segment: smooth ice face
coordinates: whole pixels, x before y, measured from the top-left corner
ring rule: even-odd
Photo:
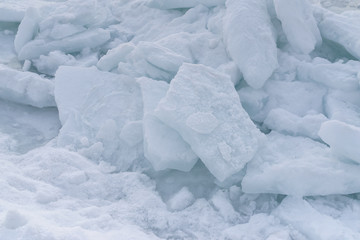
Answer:
[[[166,95],[160,102],[154,114],[166,124],[176,130],[191,147],[194,152],[199,156],[209,170],[218,180],[222,181],[241,170],[247,162],[251,160],[258,148],[261,140],[263,136],[251,121],[249,117],[242,107],[238,96],[233,84],[228,76],[208,67],[201,65],[183,64],[175,78],[171,81],[169,90]]]
[[[35,73],[18,71],[8,67],[4,65],[0,65],[0,98],[18,103],[29,105],[37,107],[49,107],[56,106],[54,98],[54,83],[47,79],[43,78]]]
[[[322,21],[320,21],[319,26],[321,34],[324,38],[339,44],[345,48],[349,53],[355,57],[360,60],[360,45],[358,40],[360,37],[360,28],[359,24],[353,24],[359,22],[360,18],[360,13],[350,14],[347,15],[345,14],[339,15],[341,14],[326,13],[323,17]]]
[[[336,153],[344,157],[354,161],[360,163],[360,150],[359,146],[360,140],[360,128],[355,126],[350,125],[336,120],[329,120],[331,121],[324,122],[321,126],[319,133],[319,135],[323,141],[330,145],[330,148]]]
[[[291,46],[297,51],[301,53],[308,54],[315,49],[315,45],[320,45],[322,41],[321,36],[312,12],[312,8],[310,4],[307,0],[274,0],[274,4],[277,16],[277,18],[281,21],[281,25],[286,36]]]
[[[247,171],[242,183],[243,191],[247,193],[274,193],[299,196],[335,194],[348,194],[360,191],[360,182],[358,175],[360,171],[360,167],[357,165],[340,161],[333,156],[329,148],[325,145],[311,140],[307,138],[286,136],[273,132],[268,135],[268,140],[266,144],[257,154],[254,158],[247,166]]]
[[[238,66],[248,84],[254,88],[261,88],[265,82],[272,74],[274,70],[278,67],[277,54],[277,49],[271,21],[267,10],[266,1],[260,0],[226,0],[226,14],[224,18],[224,37],[226,46],[229,54]]]
[[[99,71],[95,67],[91,68],[71,67],[61,67],[57,72],[55,78],[55,97],[59,112],[59,117],[63,125],[58,138],[58,145],[78,150],[82,154],[97,161],[102,160],[113,163],[118,169],[125,170],[131,165],[132,161],[138,157],[140,140],[132,137],[128,139],[123,139],[124,137],[129,136],[127,128],[131,128],[134,133],[142,132],[141,124],[135,124],[134,121],[138,121],[142,119],[142,113],[143,109],[140,89],[135,79],[122,75],[113,74]]]
[[[160,101],[166,94],[169,88],[169,84],[162,81],[158,81],[146,78],[142,78],[138,80],[141,88],[143,100],[144,110],[143,129],[144,127],[144,156],[151,162],[154,169],[158,171],[166,169],[175,169],[183,171],[189,171],[195,164],[198,158],[191,149],[188,143],[184,141],[178,132],[166,125],[154,115],[154,111]]]

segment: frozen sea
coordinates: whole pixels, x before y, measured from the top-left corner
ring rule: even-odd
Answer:
[[[360,0],[68,0],[1,0],[0,5],[0,240],[196,240],[360,240]]]

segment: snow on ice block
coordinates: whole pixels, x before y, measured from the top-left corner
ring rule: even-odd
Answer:
[[[360,163],[360,128],[335,120],[329,120],[331,121],[324,122],[321,126],[319,133],[319,135],[323,141],[330,145],[330,148],[336,153],[347,158]]]
[[[160,101],[166,94],[170,85],[162,81],[158,81],[146,78],[142,78],[138,80],[142,91],[144,110],[143,129],[144,127],[144,155],[152,164],[152,165],[156,171],[163,170],[167,168],[171,169],[175,169],[183,171],[189,171],[195,164],[198,158],[191,149],[190,147],[175,130],[166,125],[154,115],[154,111]]]
[[[360,24],[358,24],[360,21],[359,13],[352,15],[344,15],[346,14],[341,15],[327,12],[324,16],[322,21],[319,23],[319,27],[321,34],[323,38],[327,39],[339,44],[345,48],[349,53],[355,57],[360,60],[360,44],[358,40],[360,39]]]
[[[222,181],[241,170],[247,162],[252,159],[259,146],[263,136],[252,122],[240,103],[239,97],[230,79],[230,77],[203,65],[183,64],[175,78],[171,81],[169,90],[166,95],[160,102],[154,114],[166,124],[175,129],[191,147],[197,156],[199,156],[209,170],[218,180]]]
[[[325,85],[331,88],[340,90],[349,91],[357,90],[359,87],[359,80],[357,77],[360,67],[360,63],[356,61],[349,61],[345,63],[339,62],[332,63],[325,59],[320,58],[316,58],[310,63],[303,62],[299,64],[297,71],[297,75],[299,79],[306,81],[311,80]]]
[[[242,183],[243,191],[247,193],[272,193],[299,196],[338,194],[348,194],[360,191],[360,180],[358,176],[360,172],[360,166],[353,164],[340,161],[332,156],[331,150],[325,145],[307,138],[286,136],[272,131],[268,136],[268,140],[264,147],[259,151],[252,161],[247,166],[247,171]]]
[[[249,85],[254,88],[261,88],[267,79],[271,76],[273,72],[278,66],[277,53],[277,49],[270,18],[267,11],[266,1],[260,0],[226,0],[226,14],[224,20],[224,38],[229,54],[238,66],[240,70],[243,74],[244,78]]]
[[[316,45],[320,45],[322,41],[319,29],[318,28],[316,20],[314,18],[312,11],[312,7],[307,0],[274,0],[275,9],[276,11],[277,17],[281,22],[283,30],[286,35],[287,39],[292,47],[297,51],[301,53],[308,54],[314,50]]]
[[[290,197],[286,197],[281,203],[279,207],[274,210],[272,214],[279,218],[283,224],[290,226],[305,235],[306,239],[330,239],[328,240],[342,239],[355,240],[360,238],[359,234],[343,224],[342,222],[328,215],[322,213],[313,208],[306,200],[300,198]],[[290,238],[293,239],[299,239],[297,238]]]
[[[57,50],[62,51],[66,53],[80,52],[83,48],[93,48],[103,44],[110,39],[110,32],[103,29],[99,28],[97,29],[92,29],[63,39],[59,40],[52,41],[48,39],[36,39],[29,42],[24,45],[21,49],[18,55],[19,60],[33,59],[41,56],[42,55],[46,55],[50,52]]]
[[[54,83],[47,79],[45,79],[34,73],[28,72],[23,72],[9,68],[3,65],[0,65],[0,98],[18,103],[29,105],[37,107],[45,107],[56,106],[54,98]]]
[[[191,8],[201,4],[208,7],[213,7],[219,5],[224,4],[226,0],[184,0],[180,1],[176,0],[151,0],[148,4],[148,6],[155,8],[163,9],[167,9],[186,8]]]
[[[113,74],[106,72],[101,72],[94,67],[90,68],[76,67],[60,67],[55,76],[55,98],[59,111],[59,115],[62,125],[58,139],[58,145],[72,148],[91,159],[107,161],[116,165],[118,169],[125,170],[130,166],[133,160],[137,158],[139,153],[138,149],[139,144],[135,146],[129,146],[140,141],[134,139],[125,140],[120,137],[128,134],[120,134],[125,126],[132,128],[134,132],[141,132],[141,129],[133,129],[137,127],[141,128],[141,124],[134,124],[134,121],[142,120],[143,110],[141,92],[139,86],[134,79],[124,75]]]

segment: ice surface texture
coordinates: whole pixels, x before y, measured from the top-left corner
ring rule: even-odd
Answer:
[[[175,77],[171,82],[169,89],[164,98],[160,102],[155,112],[156,116],[168,125],[175,129],[191,147],[204,163],[213,175],[218,179],[222,181],[239,171],[244,167],[247,162],[251,160],[261,143],[262,134],[260,132],[251,121],[247,114],[240,104],[240,100],[229,77],[219,72],[207,67],[201,65],[183,64]]]
[[[43,240],[192,239],[268,239],[306,240],[359,239],[360,213],[360,144],[360,27],[359,1],[313,0],[117,0],[1,0],[0,6],[0,240]],[[322,6],[346,6],[337,13],[328,11]]]

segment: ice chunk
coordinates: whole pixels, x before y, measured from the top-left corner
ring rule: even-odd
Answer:
[[[261,214],[256,214],[251,217],[248,223],[242,224],[237,225],[226,229],[223,233],[223,239],[235,240],[254,239],[259,239],[274,240],[276,239],[289,240],[293,239],[290,232],[290,228],[285,226],[281,224],[279,219],[271,215],[267,215],[263,213],[259,213]]]
[[[57,50],[67,53],[78,52],[85,48],[93,48],[103,44],[110,39],[110,32],[103,29],[99,28],[97,29],[91,29],[81,33],[59,40],[51,41],[47,39],[36,39],[29,42],[22,47],[19,53],[18,58],[21,60],[37,58],[42,55],[47,55],[49,52]]]
[[[312,7],[307,0],[274,0],[275,9],[276,11],[277,17],[281,22],[282,27],[291,46],[297,51],[301,53],[308,54],[315,49],[315,45],[320,45],[322,41],[320,33],[312,12]]]
[[[0,65],[0,97],[3,99],[15,102],[29,105],[37,107],[43,107],[56,106],[54,99],[54,84],[49,79],[45,79],[34,73],[28,72],[23,72],[12,69],[7,67],[3,65]]]
[[[286,136],[272,131],[268,136],[267,143],[247,166],[247,171],[242,183],[243,191],[247,193],[275,193],[299,196],[337,194],[348,194],[360,191],[360,181],[358,177],[360,166],[353,164],[340,161],[333,156],[329,148],[325,145],[307,138]],[[355,141],[353,145],[357,145]]]
[[[186,8],[191,8],[196,6],[200,4],[204,5],[208,7],[211,7],[223,4],[225,3],[225,0],[185,0],[181,1],[173,0],[151,0],[148,4],[148,6],[161,9],[167,9]]]
[[[319,135],[323,141],[330,145],[331,149],[336,153],[354,161],[360,163],[360,150],[359,146],[360,142],[360,128],[335,120],[329,120],[331,121],[324,122],[321,126],[319,133]]]
[[[241,106],[239,98],[229,77],[213,69],[201,65],[183,64],[175,78],[171,81],[169,90],[166,95],[160,102],[155,112],[156,116],[179,133],[185,141],[189,143],[192,149],[200,158],[213,175],[219,180],[222,181],[241,170],[247,162],[251,160],[258,148],[262,135],[252,122]],[[206,126],[200,126],[202,122],[206,123]]]
[[[184,209],[190,206],[195,200],[194,196],[193,195],[189,190],[187,187],[183,187],[180,191],[178,191],[175,195],[171,197],[167,203],[169,209],[175,211],[179,211]]]
[[[292,113],[280,108],[278,108],[270,111],[268,115],[264,121],[264,125],[268,128],[284,134],[287,134],[295,136],[302,136],[311,138],[315,140],[320,140],[319,135],[318,137],[318,132],[322,123],[328,120],[323,114],[307,115],[300,117]]]
[[[100,58],[99,63],[98,61],[97,67],[101,70],[105,71],[109,71],[117,67],[119,63],[120,62],[124,62],[126,61],[126,57],[130,52],[134,50],[135,46],[131,43],[123,43],[117,47],[112,49],[107,52],[107,54]]]
[[[68,67],[60,67],[55,76],[55,98],[59,111],[59,115],[62,125],[63,125],[57,140],[59,146],[66,147],[77,150],[91,159],[98,161],[106,161],[115,165],[117,169],[126,170],[141,153],[141,139],[135,139],[127,133],[129,129],[133,129],[140,125],[133,123],[142,119],[142,115],[143,109],[140,88],[134,79],[127,76],[98,71],[96,68]],[[88,140],[83,141],[84,137]],[[124,139],[128,137],[132,138]]]
[[[59,66],[64,65],[68,66],[77,64],[76,63],[76,58],[69,54],[64,54],[63,52],[59,51],[53,51],[46,55],[47,56],[42,55],[37,59],[32,60],[33,63],[39,72],[49,75],[54,76],[56,71],[59,67]]]
[[[297,74],[299,79],[307,81],[310,80],[323,84],[331,88],[336,89],[347,91],[351,91],[355,90],[359,88],[359,81],[357,77],[360,67],[360,63],[355,61],[348,61],[347,63],[339,62],[332,63],[324,59],[315,58],[312,63],[302,63],[298,65]]]
[[[353,16],[349,15],[341,15],[328,12],[324,16],[322,20],[319,24],[319,28],[321,32],[322,37],[326,39],[330,40],[341,45],[352,55],[358,59],[360,59],[360,45],[358,40],[360,37],[360,24],[359,26],[360,18],[358,13]]]
[[[197,160],[197,157],[188,145],[177,132],[163,123],[154,115],[154,111],[161,99],[165,96],[169,86],[166,82],[153,80],[146,78],[142,78],[138,80],[141,87],[144,107],[144,155],[152,164],[155,170],[163,170],[167,168],[188,171],[193,167]]]
[[[338,120],[355,126],[360,127],[360,91],[337,91],[331,90],[333,91],[329,91],[325,99],[325,110],[328,117],[333,120]]]
[[[127,55],[125,61],[120,62],[118,66],[118,71],[125,74],[136,77],[140,77],[144,76],[156,79],[170,81],[176,73],[179,68],[183,62],[191,62],[191,60],[169,49],[155,43],[147,42],[140,42],[134,50],[128,49],[132,52]]]
[[[14,46],[17,53],[19,53],[21,49],[25,44],[33,39],[38,30],[38,24],[40,20],[40,14],[37,9],[33,8],[29,8],[26,13],[19,26],[18,29],[14,42]]]
[[[229,54],[238,66],[243,75],[246,82],[253,88],[261,88],[265,82],[272,74],[274,70],[278,67],[277,54],[277,48],[273,34],[271,21],[267,11],[266,1],[260,0],[226,0],[226,14],[224,20],[224,38]]]
[[[296,81],[292,82],[276,81],[268,81],[265,87],[265,91],[269,96],[265,106],[262,112],[258,113],[258,115],[266,114],[272,109],[277,108],[281,108],[286,110],[301,117],[302,117],[310,113],[323,113],[323,101],[326,90],[327,89],[318,84],[310,82],[302,82]]]
[[[321,213],[314,209],[307,201],[300,198],[286,197],[282,202],[280,206],[272,213],[280,219],[283,223],[293,227],[299,231],[309,239],[329,239],[333,240],[338,239],[344,239],[355,240],[360,238],[360,234],[356,233],[351,229],[344,225],[341,221],[337,220],[330,216]]]

